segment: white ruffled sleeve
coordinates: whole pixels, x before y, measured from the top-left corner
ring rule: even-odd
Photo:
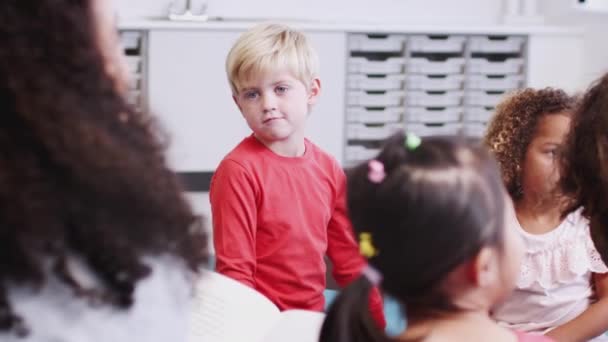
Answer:
[[[517,285],[518,288],[528,288],[535,282],[545,289],[553,289],[561,284],[568,283],[587,272],[596,273],[607,273],[608,269],[602,260],[592,241],[588,221],[581,214],[581,209],[569,214],[561,226],[549,233],[541,235],[524,234],[527,247],[527,252],[524,258]]]

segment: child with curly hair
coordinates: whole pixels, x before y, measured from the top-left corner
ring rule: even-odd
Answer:
[[[514,293],[503,303],[493,310],[493,317],[506,326],[519,330],[544,333],[558,341],[608,341],[602,333],[608,330],[608,275],[608,269],[602,261],[591,239],[588,220],[581,215],[582,208],[575,208],[563,216],[563,207],[572,201],[558,187],[560,179],[559,164],[565,138],[569,132],[572,113],[575,107],[575,99],[559,89],[546,88],[540,90],[526,89],[516,92],[499,105],[484,140],[495,154],[502,170],[503,181],[514,203],[516,217],[511,219],[511,229],[516,229],[524,239],[526,251]]]
[[[0,194],[0,342],[134,342],[186,341],[188,335],[188,322],[195,278],[207,264],[208,254],[207,234],[200,217],[194,213],[177,178],[169,168],[164,155],[165,146],[153,116],[136,110],[126,102],[127,79],[115,29],[112,7],[107,0],[22,0],[0,2]]]

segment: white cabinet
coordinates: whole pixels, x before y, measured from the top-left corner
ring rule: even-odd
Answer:
[[[454,130],[456,126],[434,127],[440,124],[458,122],[465,124],[462,131],[468,135],[479,135],[492,114],[494,106],[508,90],[526,86],[538,88],[548,86],[559,87],[570,91],[584,89],[582,31],[543,30],[495,32],[491,29],[484,31],[427,34],[402,30],[378,33],[309,27],[303,29],[316,49],[320,57],[322,93],[308,120],[307,135],[310,139],[346,166],[366,158],[377,151],[381,140],[398,126],[414,129],[431,124],[420,131],[421,135]],[[141,31],[145,55],[141,59],[140,89],[145,106],[158,115],[163,126],[170,135],[169,162],[175,170],[181,172],[212,172],[224,156],[250,132],[232,99],[224,68],[226,55],[237,38],[248,26],[194,28],[187,25],[168,24],[145,29],[127,28]],[[360,136],[368,137],[359,144]]]
[[[251,133],[233,101],[225,72],[225,58],[231,47],[242,31],[180,30],[150,30],[148,52],[148,99],[151,110],[159,116],[161,123],[170,135],[169,162],[174,169],[181,172],[213,171],[224,156],[245,137]],[[344,109],[345,59],[345,33],[335,33],[313,32],[308,35],[320,54],[322,94],[309,119],[307,130],[309,138],[338,159],[342,159]]]

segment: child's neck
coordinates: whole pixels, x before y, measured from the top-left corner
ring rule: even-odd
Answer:
[[[534,200],[524,197],[515,203],[515,209],[518,221],[524,230],[532,234],[543,234],[549,232],[558,227],[562,220],[562,213],[563,207],[559,200],[555,199],[539,200]]]
[[[266,141],[254,135],[258,140],[270,150],[274,153],[280,156],[285,157],[300,157],[304,155],[306,149],[304,137],[291,137],[287,139],[283,140],[270,141]]]
[[[445,314],[433,318],[421,319],[417,319],[414,317],[408,317],[408,326],[406,330],[399,338],[399,340],[406,341],[469,341],[484,341],[511,342],[516,341],[516,336],[511,332],[497,325],[489,316],[487,311],[480,310],[478,311],[467,311]]]

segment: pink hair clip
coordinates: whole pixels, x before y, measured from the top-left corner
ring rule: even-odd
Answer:
[[[368,165],[369,169],[368,178],[371,182],[375,183],[379,183],[383,181],[386,176],[385,170],[384,169],[384,165],[379,161],[374,159],[369,161]]]

